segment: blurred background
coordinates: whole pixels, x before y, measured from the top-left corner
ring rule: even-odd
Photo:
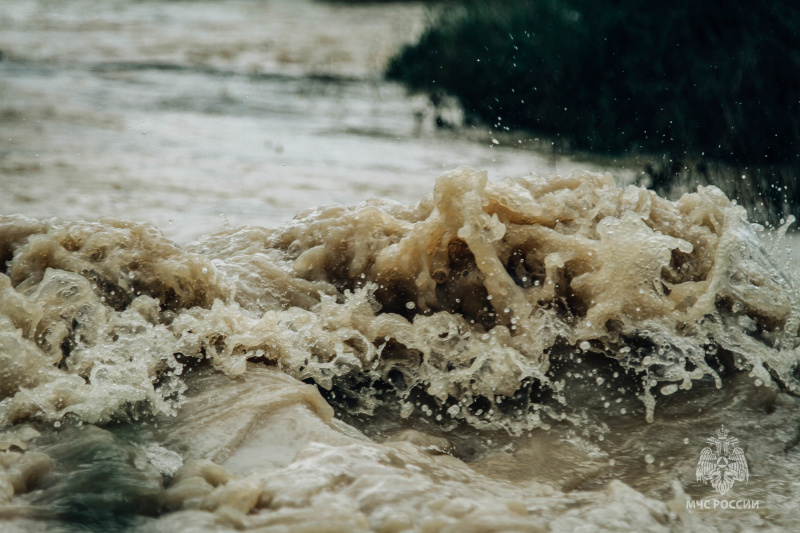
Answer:
[[[612,172],[620,183],[641,183],[670,196],[712,182],[748,208],[755,220],[774,224],[799,209],[800,9],[789,3],[775,1],[727,3],[679,0],[663,5],[622,0],[510,0],[442,2],[279,0],[0,0],[0,213],[69,219],[107,217],[151,221],[180,243],[232,224],[277,225],[306,209],[329,203],[354,203],[376,196],[412,203],[430,192],[439,173],[463,164],[489,170],[490,179],[529,174],[567,173],[576,168]]]
[[[730,2],[681,0],[663,3],[628,0],[504,0],[490,1],[468,0],[444,4],[418,43],[407,47],[389,65],[388,76],[434,95],[451,94],[462,104],[468,120],[546,134],[559,150],[625,155],[635,158],[644,175],[640,181],[664,194],[679,193],[701,184],[714,184],[746,205],[757,220],[772,222],[798,210],[800,151],[800,5],[776,0]]]

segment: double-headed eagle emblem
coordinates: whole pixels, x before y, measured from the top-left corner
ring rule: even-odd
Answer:
[[[732,487],[735,481],[747,481],[749,477],[748,465],[742,449],[738,445],[738,439],[728,435],[728,431],[723,426],[716,431],[717,437],[709,437],[706,442],[714,447],[707,447],[702,450],[696,469],[697,482],[710,483],[716,491],[723,495]]]

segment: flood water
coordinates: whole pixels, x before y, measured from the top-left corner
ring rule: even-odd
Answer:
[[[0,13],[3,87],[2,158],[5,191],[0,204],[4,212],[18,212],[41,218],[55,216],[71,219],[105,215],[153,222],[167,235],[184,242],[223,227],[225,223],[272,226],[284,222],[302,210],[332,203],[352,204],[376,196],[406,202],[419,201],[440,173],[464,164],[487,169],[493,178],[557,171],[568,172],[588,165],[493,144],[489,131],[474,132],[482,141],[434,132],[432,109],[421,96],[407,95],[401,86],[380,81],[383,65],[401,44],[414,38],[424,23],[423,5],[399,3],[353,7],[341,2],[280,1],[150,2],[111,1],[29,2],[5,2]],[[606,165],[591,164],[590,169],[602,170]]]
[[[483,127],[435,128],[435,110],[426,100],[380,78],[387,59],[425,27],[426,7],[413,2],[357,3],[292,0],[169,1],[0,0],[0,510],[2,531],[641,531],[794,530],[799,525],[800,469],[798,239],[748,224],[744,210],[710,187],[671,201],[632,185],[636,171],[621,161],[549,154],[541,141]]]

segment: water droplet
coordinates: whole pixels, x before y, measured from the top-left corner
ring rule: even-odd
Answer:
[[[651,454],[647,454],[645,457],[645,462],[649,464],[652,464],[654,461],[655,460],[653,455]]]
[[[671,384],[663,387],[660,391],[662,395],[670,395],[676,392],[677,392],[678,388],[679,388],[677,384]]]

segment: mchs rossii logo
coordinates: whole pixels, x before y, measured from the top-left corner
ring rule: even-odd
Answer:
[[[710,437],[705,441],[712,446],[704,448],[701,452],[696,471],[697,482],[710,483],[720,495],[725,495],[737,481],[747,481],[749,477],[748,465],[742,449],[738,445],[739,441],[726,430],[723,425],[716,433],[717,437]]]
[[[737,438],[731,435],[722,425],[715,435],[705,440],[710,445],[702,449],[696,468],[696,476],[697,482],[708,483],[721,495],[725,495],[733,486],[735,482],[749,481],[749,470],[746,458]],[[686,501],[687,509],[758,509],[761,501],[753,500],[730,500],[713,498],[715,499],[691,500]]]

